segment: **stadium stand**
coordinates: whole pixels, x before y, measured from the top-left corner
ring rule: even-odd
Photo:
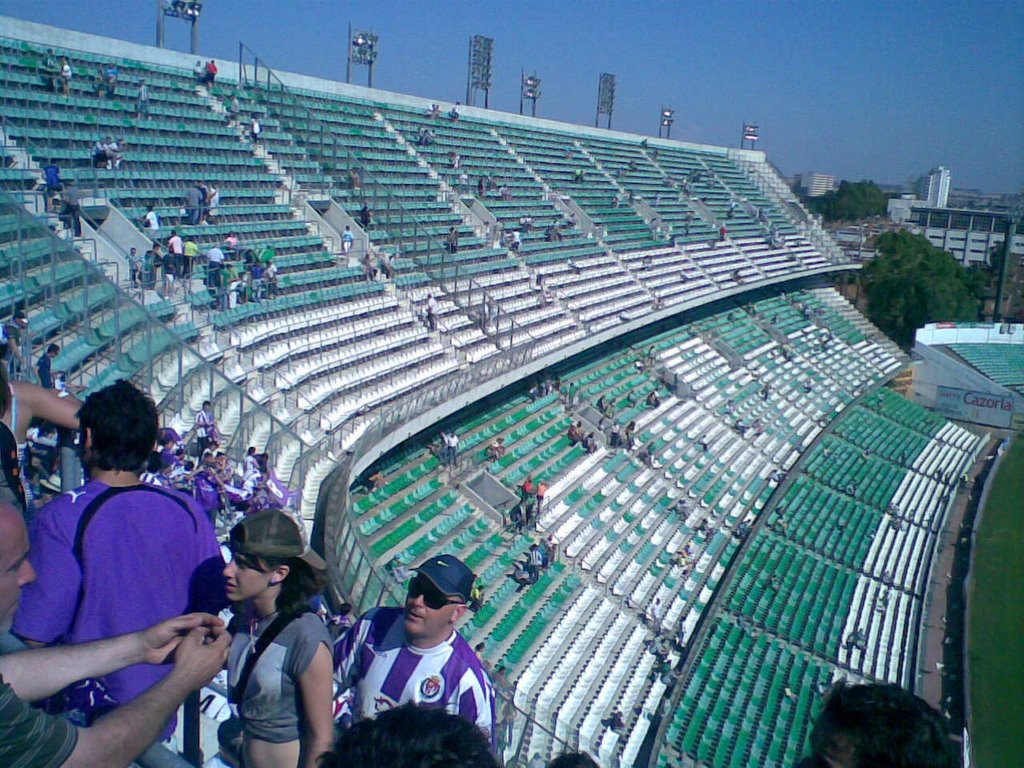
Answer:
[[[301,492],[298,512],[311,524],[318,513],[335,589],[361,609],[400,598],[403,569],[434,550],[455,552],[478,574],[485,598],[461,629],[508,677],[502,744],[508,764],[568,748],[590,751],[606,766],[633,765],[651,740],[660,766],[698,759],[715,766],[794,764],[820,690],[837,677],[908,682],[931,552],[958,479],[978,451],[979,439],[880,387],[906,364],[906,357],[817,276],[843,268],[761,154],[684,144],[469,109],[458,122],[427,117],[428,101],[257,69],[256,76],[227,65],[213,88],[197,85],[186,60],[120,43],[120,56],[100,37],[88,51],[51,46],[51,29],[22,24],[27,39],[0,38],[4,167],[0,230],[3,309],[28,311],[31,346],[62,344],[55,368],[88,390],[128,376],[152,393],[168,425],[187,435],[204,400],[212,400],[227,450],[239,459],[249,445],[270,452],[276,475]],[[271,252],[279,273],[276,295],[235,304],[200,259],[181,293],[132,288],[124,249],[149,237],[140,218],[150,205],[162,217],[161,240],[173,228],[205,252],[237,233],[227,261],[245,272],[244,251]],[[42,204],[41,166],[52,160],[85,191],[86,237],[76,238]],[[542,509],[524,530],[511,524],[509,503],[490,503],[480,482],[517,494],[527,479],[547,486]],[[216,216],[191,225],[182,210],[186,188],[202,180],[221,190]],[[525,585],[509,576],[533,544],[552,536],[560,555]],[[43,65],[50,48],[75,62],[71,96],[50,93]],[[459,462],[444,467],[433,444],[440,419],[460,436]],[[113,61],[123,72],[113,95],[100,98],[90,83],[90,70]],[[90,147],[107,134],[118,137],[122,166],[94,168]],[[594,437],[589,450],[567,433],[577,421]],[[151,92],[145,115],[134,104],[142,78]],[[634,436],[633,450],[613,447],[613,434]],[[254,115],[264,128],[256,141],[246,126]],[[342,243],[346,225],[357,234],[351,252]],[[543,392],[536,381],[558,375],[558,386]],[[394,277],[371,273],[388,262]],[[487,451],[500,437],[504,455]]]

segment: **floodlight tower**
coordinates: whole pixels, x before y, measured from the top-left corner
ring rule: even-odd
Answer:
[[[665,138],[671,138],[671,128],[675,118],[674,119],[675,110],[669,107],[665,107],[663,106],[660,111],[659,126],[659,138],[662,137],[663,133]]]
[[[354,31],[350,22],[349,26],[346,74],[346,83],[351,83],[352,65],[367,65],[367,87],[373,87],[373,68],[377,58],[379,37],[371,31],[359,30]]]
[[[611,125],[611,118],[614,107],[616,80],[616,75],[608,73],[601,73],[599,79],[599,85],[597,105],[597,113],[595,119],[595,127],[599,127],[599,119],[602,114],[607,115],[607,128],[610,129]]]
[[[178,18],[190,24],[191,30],[190,50],[193,55],[198,54],[199,46],[199,27],[198,23],[204,3],[197,0],[157,0],[157,22],[156,45],[160,48],[164,48],[164,17]]]
[[[1014,237],[1022,220],[1024,220],[1024,187],[1012,202],[1007,213],[1007,223],[1006,234],[1003,246],[1002,261],[998,278],[993,316],[993,322],[997,323],[1002,320],[1004,296],[1012,255],[1012,249]]]
[[[519,107],[519,114],[522,115],[524,111],[524,101],[530,101],[531,105],[531,115],[536,118],[536,106],[537,100],[541,94],[540,88],[541,80],[535,73],[527,77],[521,69],[521,87]]]
[[[476,90],[482,90],[484,94],[484,107],[489,109],[489,94],[492,82],[492,71],[494,39],[480,35],[475,35],[470,39],[469,50],[467,84],[466,105],[474,106]]]
[[[755,149],[755,144],[759,139],[759,128],[757,124],[751,123],[744,123],[741,135],[741,141],[740,148],[744,148],[745,142],[750,141],[750,149]]]

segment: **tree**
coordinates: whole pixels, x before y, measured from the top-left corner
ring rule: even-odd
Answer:
[[[821,214],[826,221],[853,221],[886,214],[887,197],[872,180],[853,183],[842,180],[838,190],[828,192],[823,196],[809,200],[810,209]]]
[[[904,231],[886,233],[878,237],[876,245],[877,257],[861,270],[861,283],[866,296],[868,317],[882,330],[905,348],[913,343],[914,331],[928,322],[945,321],[977,321],[985,282],[984,274],[964,269],[954,257],[933,245],[924,237]]]

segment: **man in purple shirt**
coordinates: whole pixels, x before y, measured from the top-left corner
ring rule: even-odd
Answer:
[[[13,631],[30,645],[75,644],[131,633],[190,610],[217,613],[226,603],[222,573],[223,562],[211,522],[193,499],[175,491],[141,484],[139,474],[157,438],[157,413],[153,401],[126,381],[120,381],[89,396],[79,412],[83,460],[91,480],[78,489],[65,493],[41,509],[29,535],[37,580],[25,588]],[[119,704],[128,703],[162,679],[169,668],[136,664],[103,678],[110,696]]]

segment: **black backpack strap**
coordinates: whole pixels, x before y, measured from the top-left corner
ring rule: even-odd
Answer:
[[[268,626],[260,636],[252,652],[248,658],[239,676],[238,681],[230,693],[230,701],[240,706],[243,700],[246,687],[257,662],[264,652],[285,627],[305,613],[309,612],[309,608],[295,612],[282,613]]]
[[[76,529],[72,552],[78,565],[81,576],[80,584],[74,610],[68,628],[74,627],[85,596],[85,577],[84,538],[87,529],[92,520],[106,502],[116,496],[126,492],[153,492],[178,504],[189,516],[192,521],[194,529],[198,530],[198,524],[191,510],[186,501],[176,495],[152,486],[143,484],[124,487],[109,487],[100,493],[87,504],[80,517]]]

